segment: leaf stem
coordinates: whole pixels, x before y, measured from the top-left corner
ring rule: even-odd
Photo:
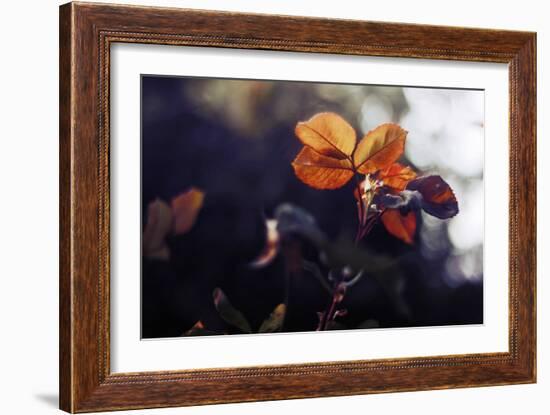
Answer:
[[[327,330],[328,324],[335,319],[337,309],[336,308],[343,300],[347,287],[342,281],[339,281],[335,284],[332,296],[330,305],[329,306],[322,316],[319,323],[318,331],[323,331]]]
[[[354,177],[356,185],[356,189],[358,198],[357,204],[358,208],[358,215],[359,219],[358,226],[356,234],[355,243],[357,245],[360,239],[361,231],[364,225],[365,215],[362,197],[361,187],[361,183],[358,175],[357,170],[354,169]]]

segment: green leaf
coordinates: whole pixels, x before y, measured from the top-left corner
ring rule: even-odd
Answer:
[[[286,308],[285,304],[281,304],[277,305],[273,311],[267,319],[263,321],[262,325],[260,326],[259,333],[272,333],[280,330],[282,326],[286,312]]]
[[[250,324],[241,312],[235,308],[233,306],[230,302],[225,294],[220,288],[216,288],[213,292],[213,298],[215,306],[220,316],[224,321],[233,326],[239,329],[245,333],[251,333],[252,331]]]

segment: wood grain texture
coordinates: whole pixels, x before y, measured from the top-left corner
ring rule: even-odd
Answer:
[[[71,411],[73,402],[72,391],[73,378],[72,361],[72,340],[71,301],[72,297],[71,280],[71,255],[72,249],[70,233],[71,217],[71,146],[72,134],[71,121],[73,117],[71,105],[72,100],[71,91],[72,67],[71,63],[72,47],[72,22],[69,8],[60,8],[60,14],[59,89],[60,112],[59,117],[60,145],[59,168],[60,172],[59,181],[60,196],[59,205],[59,227],[60,249],[59,268],[60,272],[59,295],[60,312],[59,319],[59,328],[60,338],[59,342],[60,354],[59,364],[60,382],[60,407]]]
[[[282,399],[534,382],[536,377],[535,291],[536,246],[536,37],[534,33],[431,26],[228,13],[159,8],[71,3],[60,8],[60,407],[67,412],[81,412],[276,399]],[[109,341],[109,93],[110,45],[115,42],[143,43],[256,49],[509,63],[510,75],[510,312],[509,353],[499,353],[256,367],[120,374],[110,372]]]

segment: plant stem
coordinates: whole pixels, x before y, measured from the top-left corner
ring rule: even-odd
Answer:
[[[363,276],[365,270],[360,270],[355,277],[346,283],[343,279],[342,273],[338,273],[338,277],[334,283],[331,291],[332,295],[330,304],[321,316],[317,330],[320,331],[326,330],[330,322],[334,320],[337,311],[337,307],[343,300],[345,296],[347,288],[356,284]],[[355,245],[358,245],[359,241],[370,231],[380,216],[378,212],[368,219],[367,215],[371,199],[365,204],[363,201],[363,195],[361,189],[361,183],[356,169],[353,169],[355,182],[358,199],[357,203],[358,207],[358,225],[355,240]]]
[[[356,171],[354,171],[354,176],[356,184],[356,188],[358,199],[357,203],[358,207],[358,216],[359,220],[356,234],[355,243],[356,244],[359,242],[365,216],[364,208],[363,204],[361,188],[361,184]]]
[[[378,220],[381,214],[382,213],[376,213],[376,214],[370,217],[368,222],[364,225],[362,232],[361,238],[363,238],[366,234],[370,232]]]
[[[337,309],[338,304],[342,302],[345,295],[346,289],[346,285],[342,282],[341,277],[335,285],[330,305],[325,312],[324,312],[320,321],[318,330],[323,331],[327,329],[329,323],[333,321],[335,317]]]
[[[332,321],[333,317],[336,307],[337,303],[335,300],[335,296],[333,296],[331,303],[329,307],[324,314],[320,324],[320,330],[322,331],[326,330],[329,322]]]

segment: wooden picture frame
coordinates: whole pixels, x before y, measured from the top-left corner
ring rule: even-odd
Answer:
[[[162,8],[79,3],[70,3],[60,7],[60,408],[69,412],[83,412],[328,396],[526,383],[536,381],[536,322],[535,318],[536,254],[536,34],[525,32],[247,14]],[[376,360],[294,364],[276,366],[135,373],[110,373],[109,202],[109,94],[110,46],[116,42],[309,52],[321,53],[505,63],[509,65],[510,145],[509,320],[509,352]]]

